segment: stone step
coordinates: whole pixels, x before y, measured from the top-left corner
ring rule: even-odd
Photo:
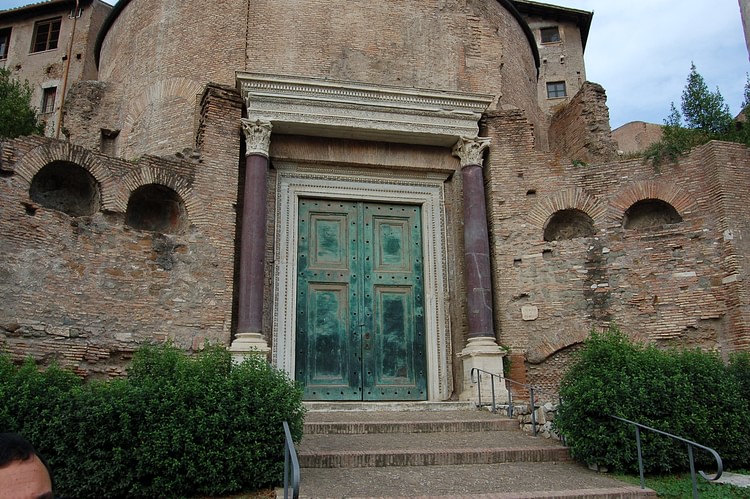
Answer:
[[[379,413],[384,412],[395,412],[399,413],[412,412],[418,412],[420,413],[442,411],[476,411],[476,406],[473,402],[463,401],[432,402],[430,401],[408,402],[399,401],[371,402],[308,401],[302,402],[308,413],[323,412]]]
[[[614,479],[607,475],[590,471],[586,467],[570,462],[551,463],[516,463],[472,465],[367,468],[304,468],[301,473],[301,497],[312,498],[427,498],[455,499],[459,498],[508,499],[544,498],[551,499],[598,498],[618,498],[622,499],[656,497],[655,492],[634,487]]]
[[[520,432],[494,431],[408,433],[305,435],[298,449],[300,467],[332,468],[482,464],[513,462],[539,462],[566,461],[570,459],[568,449],[557,442],[527,436]]]
[[[300,466],[304,468],[337,468],[403,466],[419,466],[481,464],[492,464],[512,462],[547,462],[566,461],[570,459],[567,448],[561,446],[552,448],[523,449],[513,448],[452,449],[407,449],[400,451],[353,451],[299,452],[299,458]]]
[[[304,435],[335,434],[418,433],[497,431],[516,431],[520,428],[517,420],[491,414],[486,411],[444,410],[431,412],[322,412],[308,413],[304,425]]]
[[[479,410],[468,404],[420,403],[397,403],[373,404],[339,404],[316,403],[307,405],[303,439],[297,450],[301,469],[301,497],[396,498],[511,498],[626,498],[657,497],[652,491],[643,491],[571,462],[568,450],[557,441],[531,437],[520,431],[516,420]]]
[[[327,434],[371,434],[394,433],[421,433],[454,432],[499,431],[519,431],[519,421],[504,419],[498,419],[494,421],[477,420],[457,421],[426,421],[404,422],[392,421],[370,422],[312,422],[304,424],[304,435]]]

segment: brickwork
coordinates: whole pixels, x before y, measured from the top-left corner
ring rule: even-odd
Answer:
[[[575,161],[591,163],[613,158],[616,154],[616,145],[611,136],[609,121],[609,112],[606,106],[606,97],[604,89],[598,84],[586,82],[572,100],[553,115],[549,132],[550,150],[557,155],[565,155]]]
[[[493,139],[484,170],[490,226],[497,342],[511,348],[511,378],[554,391],[576,345],[583,341],[592,327],[602,327],[614,321],[631,336],[665,345],[696,347],[727,352],[748,347],[747,292],[744,285],[748,249],[742,234],[750,230],[741,213],[749,152],[744,146],[715,142],[703,146],[675,165],[664,166],[659,173],[639,159],[574,165],[570,158],[538,152],[531,124],[520,110],[487,113],[481,132]],[[137,164],[114,159],[72,145],[33,137],[4,143],[0,156],[2,257],[0,292],[8,298],[0,322],[2,343],[17,357],[29,352],[44,360],[57,359],[84,375],[119,374],[137,343],[171,338],[187,349],[196,349],[207,339],[227,344],[231,339],[234,296],[237,211],[241,207],[242,149],[239,120],[243,104],[234,88],[211,84],[202,97],[194,152],[188,161],[145,156]],[[448,178],[445,184],[446,239],[452,348],[455,353],[466,344],[462,187],[457,162],[448,148],[273,135],[268,194],[264,335],[270,341],[273,325],[272,310],[276,185],[275,163],[297,162],[302,167],[345,169],[354,176],[388,171],[443,172]],[[28,185],[42,167],[56,161],[72,162],[94,175],[101,190],[102,210],[90,217],[72,217],[40,207],[28,198]],[[137,231],[125,225],[123,213],[131,191],[153,182],[172,188],[183,199],[191,226],[185,233],[164,235]],[[678,212],[683,221],[651,228],[623,229],[625,214],[633,204],[650,199],[664,200]],[[595,235],[545,242],[544,229],[556,212],[575,209],[591,218]],[[452,364],[454,386],[462,386],[460,363]]]
[[[145,153],[169,154],[191,144],[194,131],[187,123],[195,108],[194,97],[208,81],[233,86],[235,70],[279,74],[287,74],[412,87],[486,93],[495,95],[499,105],[510,105],[528,110],[529,119],[538,123],[543,117],[536,103],[536,91],[527,83],[537,77],[533,51],[520,24],[500,3],[475,0],[414,2],[288,1],[265,1],[229,0],[209,6],[196,0],[162,1],[132,0],[125,4],[101,45],[99,79],[107,85],[107,98],[93,105],[111,106],[116,101],[124,107],[97,114],[110,117],[93,124],[96,133],[78,131],[82,146],[96,148],[98,128],[120,130],[117,154],[130,159]],[[87,128],[83,120],[74,118],[82,129]],[[185,126],[175,127],[174,122],[182,122]]]
[[[617,144],[618,151],[625,154],[636,153],[644,151],[652,144],[658,141],[662,138],[662,126],[660,125],[639,121],[635,121],[623,125],[612,131],[612,137]]]
[[[498,343],[510,348],[511,378],[554,392],[573,354],[591,330],[616,322],[628,335],[660,344],[729,352],[750,347],[750,292],[745,283],[750,268],[750,223],[744,186],[750,184],[750,151],[741,145],[712,142],[657,172],[639,159],[619,160],[610,132],[604,89],[589,82],[551,118],[551,127],[538,103],[534,53],[521,23],[499,2],[440,0],[405,2],[223,0],[210,5],[192,0],[121,0],[116,21],[107,31],[101,49],[100,80],[73,85],[65,118],[71,142],[29,137],[0,144],[0,323],[0,346],[18,359],[29,353],[45,362],[56,359],[85,376],[120,375],[138,344],[169,339],[187,350],[198,350],[206,340],[229,345],[236,325],[237,229],[241,224],[245,159],[240,122],[245,104],[235,88],[235,70],[491,94],[496,98],[480,123],[481,135],[492,139],[483,170],[489,223],[495,329]],[[279,217],[295,206],[279,187],[283,171],[310,172],[347,184],[334,195],[377,198],[377,181],[364,188],[361,178],[388,179],[391,185],[429,178],[443,203],[445,237],[439,244],[448,290],[425,289],[425,297],[444,296],[448,342],[445,385],[455,399],[464,386],[462,360],[455,355],[467,345],[463,186],[459,163],[448,145],[423,145],[295,135],[291,126],[271,134],[262,334],[272,348],[280,310],[273,310],[279,262],[294,261],[295,254],[278,255]],[[92,216],[69,216],[29,197],[30,187],[39,173],[49,166],[78,168],[95,179],[95,193],[87,197],[102,203]],[[174,192],[175,217],[185,217],[165,234],[134,229],[125,214],[136,190],[154,184]],[[658,209],[658,200],[675,213],[649,212],[629,229],[635,205]]]
[[[747,166],[750,154],[747,148],[732,144],[720,142],[712,142],[700,149],[706,164],[704,171],[706,195],[710,200],[716,213],[717,227],[720,235],[714,239],[721,252],[722,257],[721,275],[721,286],[724,290],[723,299],[729,312],[729,321],[727,334],[722,340],[723,353],[732,350],[750,350],[750,310],[748,306],[750,295],[747,285],[747,276],[750,269],[750,244],[747,236],[750,232],[750,219],[745,215],[747,207],[745,186],[750,182]]]
[[[185,349],[199,350],[206,340],[228,344],[231,322],[236,190],[217,190],[214,185],[234,185],[237,173],[241,103],[235,93],[213,87],[205,99],[201,135],[211,143],[204,149],[211,157],[204,162],[146,157],[134,164],[110,158],[64,143],[36,138],[20,139],[3,144],[0,202],[0,292],[5,299],[0,321],[0,347],[19,359],[29,354],[46,363],[54,359],[84,376],[121,375],[132,351],[141,343],[171,340]],[[31,179],[44,165],[61,161],[78,165],[95,177],[102,194],[102,208],[92,216],[74,217],[37,205],[27,196]],[[141,186],[154,183],[175,189],[185,203],[191,227],[182,234],[164,234],[134,230],[124,223],[124,211],[130,193]],[[236,120],[224,120],[234,112]]]
[[[747,229],[742,221],[741,195],[733,186],[746,185],[745,173],[737,167],[747,159],[747,148],[736,144],[712,143],[697,149],[687,157],[657,173],[651,165],[635,160],[574,166],[569,156],[547,157],[534,152],[527,124],[518,113],[499,113],[486,118],[487,134],[494,139],[486,170],[495,276],[495,303],[500,342],[527,356],[529,382],[555,388],[568,357],[561,353],[584,340],[590,329],[615,322],[632,337],[673,346],[695,347],[726,352],[747,346],[745,295],[741,277],[746,271],[746,246],[737,235]],[[591,216],[597,233],[593,236],[550,242],[543,241],[544,225],[556,210],[576,208]],[[635,202],[656,198],[672,205],[682,217],[682,222],[643,229],[623,229],[624,212]],[[539,315],[525,321],[522,316],[523,307],[531,307]]]

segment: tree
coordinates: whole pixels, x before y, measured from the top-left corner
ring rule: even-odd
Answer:
[[[743,94],[744,98],[740,109],[744,112],[750,105],[750,74],[746,73],[746,81]]]
[[[42,134],[44,129],[44,124],[39,120],[36,110],[31,105],[32,90],[27,80],[22,83],[12,78],[10,69],[0,68],[0,139],[7,139],[25,135]]]
[[[732,116],[718,88],[714,92],[710,92],[703,78],[697,71],[695,64],[692,63],[686,86],[682,94],[681,108],[688,128],[711,134],[723,134],[728,132],[732,124]]]
[[[750,127],[736,126],[728,107],[718,88],[713,92],[709,91],[704,79],[697,71],[695,64],[692,64],[682,96],[680,114],[673,101],[669,117],[664,122],[662,139],[649,147],[644,153],[644,161],[650,161],[657,170],[664,161],[674,162],[693,147],[715,140],[720,140],[750,144]],[[750,76],[745,86],[745,98],[743,109],[750,103]],[[685,125],[681,124],[684,116]]]

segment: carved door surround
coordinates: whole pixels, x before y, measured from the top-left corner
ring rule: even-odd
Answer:
[[[303,198],[330,199],[419,205],[421,209],[422,241],[424,264],[424,291],[426,352],[428,379],[428,400],[446,400],[452,392],[451,355],[448,302],[448,286],[445,238],[444,191],[443,186],[448,174],[424,174],[418,175],[370,172],[347,169],[347,174],[332,166],[303,167],[292,162],[277,163],[273,164],[278,171],[277,183],[275,259],[274,274],[272,363],[293,376],[295,364],[295,326],[297,286],[297,263],[299,200]]]
[[[420,206],[424,268],[424,303],[428,400],[447,400],[453,394],[451,360],[452,356],[449,326],[447,262],[443,186],[449,174],[415,172],[412,165],[390,165],[394,169],[380,170],[349,165],[345,169],[335,164],[312,164],[300,157],[299,161],[274,159],[273,167],[277,170],[273,315],[272,362],[294,377],[295,357],[295,333],[299,200],[303,198],[330,199]],[[304,77],[237,72],[237,86],[244,98],[249,121],[272,124],[274,134],[309,136],[446,147],[446,152],[460,140],[470,141],[478,136],[478,120],[494,100],[494,96],[453,91],[422,89]]]

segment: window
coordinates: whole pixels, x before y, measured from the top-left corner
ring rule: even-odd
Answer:
[[[7,58],[9,49],[10,38],[11,32],[11,27],[0,29],[0,60]]]
[[[546,84],[547,90],[547,96],[549,99],[567,97],[565,82],[549,82]]]
[[[43,89],[43,93],[42,106],[41,113],[52,113],[54,110],[56,95],[56,87],[49,87]]]
[[[541,41],[544,45],[544,43],[553,43],[561,41],[559,30],[559,28],[555,26],[556,27],[541,28]]]
[[[58,18],[50,19],[44,21],[40,21],[36,23],[34,31],[33,43],[31,53],[57,49],[61,25],[61,17]]]

